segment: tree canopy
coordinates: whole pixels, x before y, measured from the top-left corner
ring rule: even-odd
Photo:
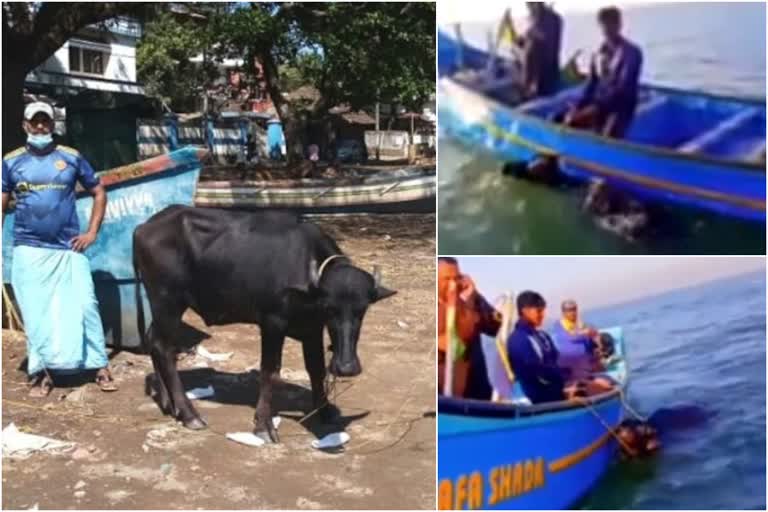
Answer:
[[[284,93],[301,85],[310,85],[319,91],[321,99],[314,108],[320,113],[337,104],[346,103],[357,109],[381,101],[417,108],[435,91],[435,3],[342,2],[314,3],[289,2],[245,3],[48,3],[37,3],[3,3],[4,81],[3,106],[21,98],[24,76],[51,55],[69,38],[84,27],[120,15],[129,15],[147,22],[137,52],[138,80],[143,83],[148,94],[159,99],[170,108],[183,109],[212,84],[218,73],[215,63],[227,58],[243,58],[245,72],[254,75],[256,58],[261,64],[267,91],[283,123],[289,146],[300,138],[302,118],[295,107],[285,99]],[[14,109],[9,123],[4,123],[4,137],[12,130],[6,126],[20,126],[21,109]],[[191,62],[197,55],[204,55],[203,62]],[[298,145],[294,152],[302,152]]]
[[[137,2],[2,2],[3,80],[2,93],[3,117],[2,128],[4,152],[19,146],[24,141],[21,126],[23,111],[23,94],[24,82],[26,75],[49,57],[69,39],[86,26],[102,23],[123,15],[145,20],[164,4]]]
[[[211,61],[193,62],[192,59],[204,53],[208,44],[208,30],[191,19],[181,20],[171,13],[164,13],[152,21],[137,48],[137,74],[144,85],[147,94],[158,99],[170,110],[188,110],[194,99],[203,94],[206,88],[216,77],[216,68]]]

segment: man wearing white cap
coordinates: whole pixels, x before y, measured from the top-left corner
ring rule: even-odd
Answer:
[[[13,238],[14,251],[11,272],[11,282],[24,319],[27,338],[28,372],[31,378],[31,396],[46,396],[54,387],[49,371],[97,370],[96,382],[103,391],[112,391],[117,389],[108,369],[104,336],[88,260],[83,253],[95,240],[106,210],[106,193],[90,164],[73,148],[54,144],[52,136],[54,123],[52,106],[43,102],[33,102],[24,111],[23,129],[27,134],[27,144],[4,156],[2,166],[2,196],[3,222],[11,194],[16,198]],[[75,187],[78,183],[93,196],[94,202],[87,230],[82,234],[75,206]]]

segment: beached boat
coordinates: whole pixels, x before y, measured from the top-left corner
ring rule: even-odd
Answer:
[[[304,213],[422,213],[435,211],[436,172],[434,167],[413,168],[332,179],[300,179],[290,180],[282,179],[258,181],[203,181],[199,183],[195,199],[196,206],[253,209],[288,209]]]
[[[539,155],[557,155],[564,173],[578,180],[603,179],[617,187],[647,200],[684,205],[742,219],[765,222],[766,176],[766,107],[764,99],[745,99],[646,85],[642,86],[636,117],[625,138],[620,140],[603,137],[588,131],[572,129],[552,122],[553,115],[564,111],[580,94],[582,86],[569,86],[554,96],[521,103],[508,75],[487,74],[478,63],[477,49],[454,41],[442,34],[440,41],[450,41],[438,54],[449,62],[438,67],[454,74],[440,79],[440,128],[443,134],[475,147],[483,147],[502,160],[527,161]],[[474,56],[459,72],[454,63],[462,62],[461,54]]]
[[[207,151],[199,148],[188,147],[136,163],[99,173],[100,181],[108,191],[108,204],[101,230],[95,242],[85,253],[89,258],[101,315],[108,344],[117,347],[138,347],[140,343],[136,315],[135,278],[132,262],[132,237],[134,229],[154,214],[173,204],[192,204],[198,176]],[[14,215],[12,211],[6,216],[3,232],[3,283],[10,283]],[[88,192],[80,191],[77,195],[77,211],[82,227],[86,226],[90,218],[93,201]],[[150,309],[145,297],[145,314],[149,314]]]
[[[584,403],[567,401],[533,405],[526,403],[520,390],[515,390],[513,403],[499,403],[440,396],[438,400],[438,494],[439,509],[541,509],[560,510],[573,506],[593,488],[615,458],[617,445],[608,429],[618,426],[622,419],[622,393],[628,382],[627,364],[623,336],[620,327],[602,331],[611,334],[616,343],[616,352],[607,371],[621,386],[613,391],[583,399]]]

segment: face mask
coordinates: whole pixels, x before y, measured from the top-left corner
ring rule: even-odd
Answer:
[[[30,145],[39,149],[44,148],[53,142],[52,134],[28,134],[27,141]]]

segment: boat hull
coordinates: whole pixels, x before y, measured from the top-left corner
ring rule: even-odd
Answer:
[[[444,398],[439,399],[438,432],[438,492],[440,509],[565,509],[577,503],[601,478],[615,457],[616,443],[606,427],[619,425],[623,414],[619,394],[615,392],[588,407],[571,407],[563,410],[518,417],[513,415],[514,406]]]
[[[745,220],[765,222],[765,170],[760,166],[681,154],[669,150],[657,151],[645,146],[606,138],[584,131],[566,128],[523,113],[517,109],[504,105],[446,78],[441,84],[440,107],[440,128],[443,134],[473,147],[483,147],[502,160],[527,161],[541,154],[558,155],[564,173],[578,180],[602,179],[621,189],[648,200],[687,206]],[[672,92],[655,87],[653,91]]]
[[[290,182],[200,182],[194,202],[197,206],[248,209],[285,209],[305,213],[430,213],[435,211],[436,175],[433,171],[414,176],[373,179],[354,184],[337,184],[315,180],[297,180]]]
[[[104,330],[108,344],[118,348],[135,348],[140,346],[140,338],[137,325],[135,292],[136,282],[132,261],[132,238],[134,229],[154,214],[173,204],[192,205],[202,159],[208,153],[203,149],[185,148],[177,151],[99,174],[108,195],[107,211],[96,242],[84,252],[89,259]],[[11,211],[6,217],[3,232],[3,281],[8,284],[11,279],[11,270],[14,215]],[[81,228],[86,229],[93,204],[91,196],[86,193],[79,193],[76,205]],[[152,315],[142,290],[147,326]]]

